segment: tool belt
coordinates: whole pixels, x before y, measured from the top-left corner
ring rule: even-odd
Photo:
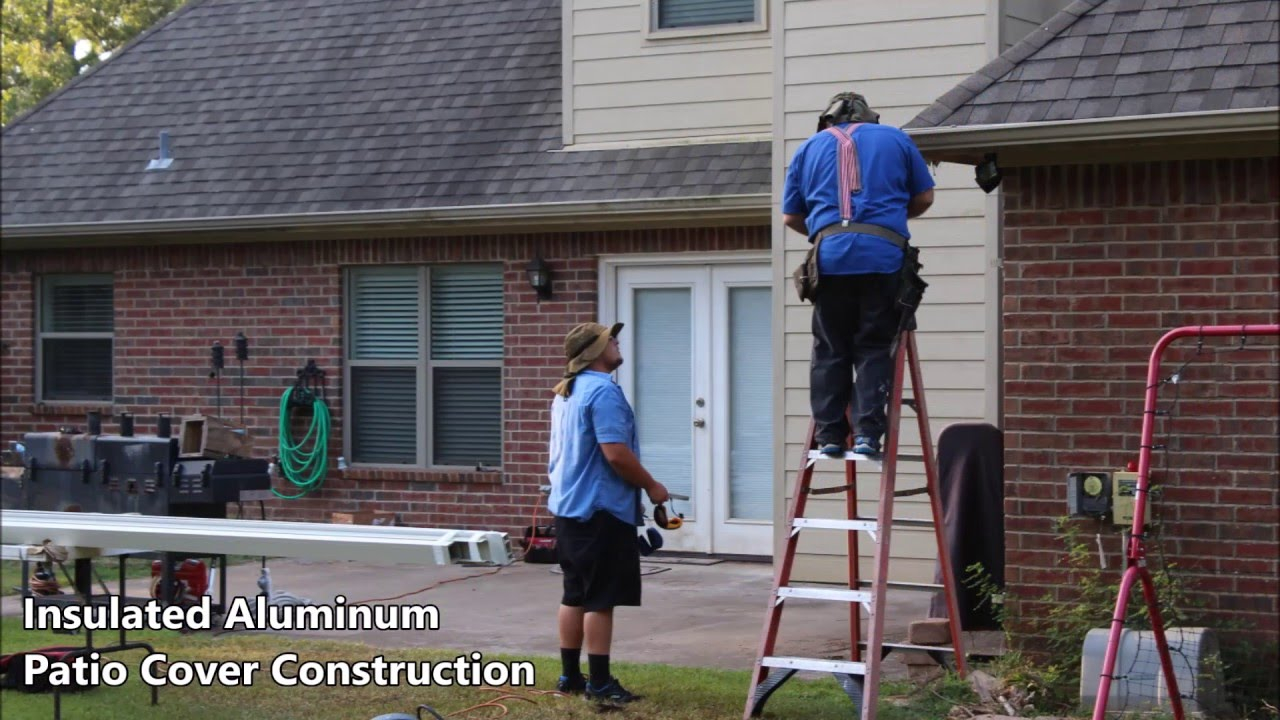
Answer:
[[[916,250],[909,247],[908,239],[890,229],[875,225],[862,223],[846,223],[841,222],[829,225],[821,229],[813,236],[810,247],[803,262],[793,273],[793,281],[801,301],[813,302],[816,298],[819,286],[818,255],[821,241],[829,236],[844,233],[861,233],[875,236],[888,240],[904,251],[904,268],[908,265],[905,261],[908,250]]]
[[[919,262],[919,249],[908,244],[904,249],[903,261],[901,269],[901,279],[897,301],[900,317],[899,334],[904,331],[914,331],[917,327],[915,315],[922,301],[928,283],[924,281],[920,273],[924,265]]]

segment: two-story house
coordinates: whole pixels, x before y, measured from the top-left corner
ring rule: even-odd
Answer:
[[[673,491],[688,494],[685,529],[669,537],[668,547],[695,552],[770,556],[807,421],[808,315],[784,281],[805,245],[778,222],[778,197],[787,160],[831,94],[852,88],[867,96],[886,122],[899,126],[1067,3],[1063,1],[927,0],[908,3],[778,0],[562,0],[452,2],[195,0],[3,129],[1,433],[7,442],[26,432],[81,424],[87,410],[135,415],[144,433],[157,413],[184,415],[213,409],[208,347],[248,335],[247,418],[263,453],[275,448],[280,396],[310,359],[331,377],[331,471],[319,491],[270,504],[274,517],[321,520],[332,510],[392,510],[411,525],[518,530],[528,523],[545,477],[549,392],[561,372],[563,333],[584,320],[623,321],[621,383],[636,409],[643,460]],[[996,197],[977,190],[967,167],[942,165],[935,208],[911,227],[931,284],[920,336],[935,432],[955,421],[996,421],[999,404]],[[911,576],[933,574],[929,537],[906,534],[895,543]],[[842,544],[803,545],[807,574],[838,573]],[[235,374],[222,389],[225,413],[236,418]],[[548,288],[530,281],[550,271]]]

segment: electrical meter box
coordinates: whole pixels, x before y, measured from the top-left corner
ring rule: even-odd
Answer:
[[[1113,523],[1117,525],[1132,525],[1135,510],[1136,490],[1139,476],[1137,472],[1113,472],[1112,477],[1112,507]]]
[[[1069,474],[1067,491],[1068,513],[1074,517],[1086,517],[1103,518],[1111,514],[1113,493],[1112,486],[1112,473],[1108,471],[1083,471]]]

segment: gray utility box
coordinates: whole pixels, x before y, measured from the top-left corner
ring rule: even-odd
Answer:
[[[1148,630],[1122,630],[1107,706],[1108,715],[1164,710],[1170,711],[1169,694],[1153,632]],[[1183,707],[1188,716],[1211,716],[1225,708],[1222,671],[1216,634],[1209,628],[1168,628],[1166,636],[1179,693],[1184,698]],[[1088,632],[1083,647],[1080,694],[1082,704],[1087,707],[1095,706],[1110,630],[1095,629]]]

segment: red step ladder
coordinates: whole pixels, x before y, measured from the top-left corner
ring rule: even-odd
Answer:
[[[758,654],[743,716],[744,720],[759,716],[769,697],[798,671],[830,672],[857,707],[863,720],[875,719],[882,660],[893,650],[923,651],[937,659],[947,653],[961,677],[967,672],[961,641],[955,583],[943,532],[936,468],[914,330],[902,332],[894,356],[894,373],[888,407],[888,425],[881,459],[846,452],[844,458],[829,458],[819,453],[815,441],[815,423],[811,420],[797,485],[787,521],[788,533],[784,555],[776,570]],[[827,600],[849,605],[851,660],[814,659],[774,655],[783,610],[788,599]],[[885,642],[886,590],[890,588],[945,593],[952,646],[920,646]],[[800,530],[832,530],[848,532],[848,589],[790,585]],[[944,584],[896,583],[888,581],[891,529],[895,527],[933,527]],[[856,484],[858,464],[880,468],[881,478],[878,512],[874,519],[858,516]],[[846,493],[846,519],[805,518],[804,514],[808,495]],[[899,432],[902,405],[912,408],[917,416],[923,456],[898,456]],[[933,520],[893,518],[894,498],[927,493]],[[810,485],[817,461],[844,461],[846,485],[816,489]],[[899,459],[924,463],[926,483],[923,487],[900,490],[894,484]],[[866,532],[874,544],[875,575],[867,582],[858,575],[859,532]],[[903,399],[902,392],[905,369],[909,368],[914,399]],[[865,643],[861,637],[862,609],[867,609],[869,632]]]

